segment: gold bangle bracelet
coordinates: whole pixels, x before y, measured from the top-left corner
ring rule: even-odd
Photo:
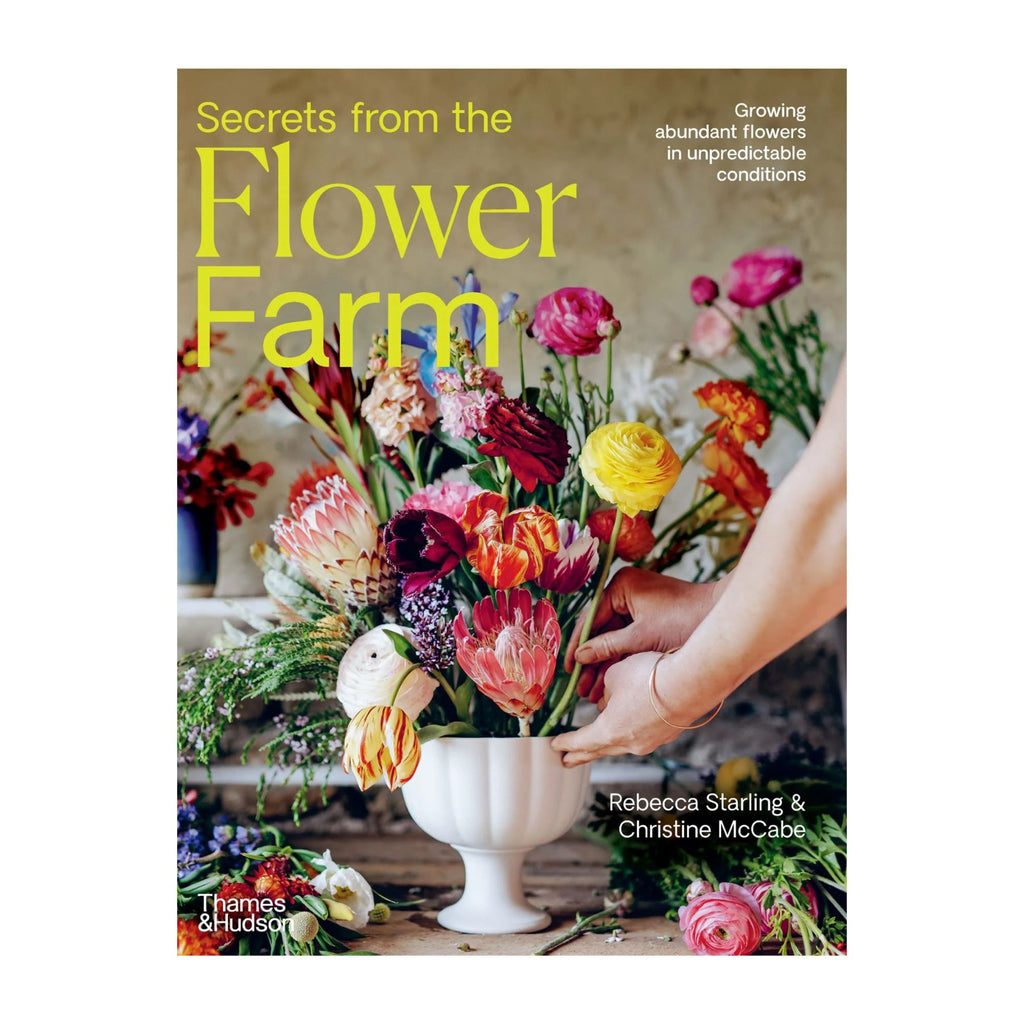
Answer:
[[[652,667],[648,680],[648,692],[651,705],[655,713],[662,722],[673,729],[684,731],[695,729],[707,724],[718,714],[724,703],[724,698],[705,720],[697,723],[682,726],[671,722],[662,715],[658,708],[656,698],[656,673],[661,660],[668,655],[675,653],[682,648],[677,647],[659,655]]]

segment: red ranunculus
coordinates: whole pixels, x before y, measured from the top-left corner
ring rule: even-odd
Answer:
[[[406,575],[403,584],[403,593],[410,595],[419,594],[431,584],[451,572],[467,552],[467,543],[465,533],[460,525],[444,514],[429,509],[411,509],[397,511],[386,525],[384,533],[385,552],[392,565]]]
[[[537,306],[529,332],[541,344],[562,355],[579,356],[599,353],[602,340],[612,338],[620,331],[620,322],[614,318],[613,308],[607,299],[591,289],[576,287],[565,287],[541,299]]]
[[[539,483],[552,484],[560,481],[568,464],[569,448],[566,430],[544,415],[537,409],[519,399],[502,398],[490,407],[486,426],[481,431],[481,435],[493,439],[477,447],[481,454],[504,457],[514,476],[527,491],[533,492]]]
[[[731,265],[726,282],[727,295],[730,300],[745,308],[753,308],[766,304],[788,292],[802,281],[802,263],[789,248],[773,247],[754,251],[741,256]]]
[[[616,557],[629,562],[634,562],[647,556],[655,545],[655,536],[647,519],[639,514],[633,517],[623,516],[616,548]],[[614,509],[594,511],[588,518],[587,524],[592,534],[606,544],[610,541],[616,513]]]

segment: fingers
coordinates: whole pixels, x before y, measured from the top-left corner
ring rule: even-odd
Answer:
[[[631,622],[630,605],[630,595],[641,572],[632,567],[624,567],[617,572],[605,589],[598,606],[591,629],[591,635],[598,633],[610,625],[619,629]],[[572,672],[580,636],[586,616],[585,612],[578,617],[566,650],[564,668],[566,672]]]
[[[572,767],[587,763],[603,756],[625,753],[625,749],[614,745],[608,744],[603,735],[604,731],[598,721],[573,732],[561,734],[552,739],[552,748],[562,754],[562,762],[565,767]]]
[[[576,650],[576,660],[584,665],[598,663],[620,658],[627,655],[650,649],[650,643],[642,637],[641,631],[636,623],[631,623],[623,628],[609,631],[592,637]]]

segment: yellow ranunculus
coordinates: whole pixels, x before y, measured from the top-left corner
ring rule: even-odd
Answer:
[[[598,427],[588,437],[579,456],[580,472],[602,498],[614,504],[627,516],[634,517],[641,511],[653,511],[672,488],[681,472],[680,460],[668,441],[656,430],[638,422],[617,422]]]

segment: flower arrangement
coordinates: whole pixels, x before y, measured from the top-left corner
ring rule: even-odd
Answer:
[[[498,308],[518,347],[519,379],[513,382],[481,362],[477,348],[484,335],[476,305],[463,305],[461,329],[450,330],[451,367],[437,366],[435,330],[403,331],[403,362],[388,366],[386,337],[374,335],[361,373],[340,364],[338,346],[325,343],[328,365],[287,370],[274,395],[318,432],[318,448],[332,459],[304,475],[287,510],[271,526],[276,547],[257,543],[252,553],[286,619],[280,626],[254,619],[250,635],[235,630],[230,647],[190,654],[179,665],[179,750],[184,763],[209,764],[240,703],[255,698],[287,701],[263,750],[269,762],[303,778],[293,811],[301,814],[314,772],[341,762],[363,790],[382,778],[393,790],[414,776],[423,743],[441,736],[546,736],[572,727],[579,671],[562,672],[564,645],[578,616],[585,615],[584,641],[615,559],[657,570],[669,568],[703,543],[707,556],[695,576],[712,580],[734,563],[771,491],[754,454],[771,432],[771,410],[754,385],[726,378],[710,380],[694,392],[708,422],[689,428],[689,443],[681,451],[648,423],[615,418],[614,353],[622,327],[609,300],[588,288],[566,287],[542,298],[531,312],[515,309],[517,295],[505,292]],[[694,493],[684,512],[662,527],[656,520],[663,501],[691,462],[698,470]],[[527,382],[522,353],[526,344],[541,345],[552,362],[536,385]],[[481,290],[472,270],[457,282],[463,294]]]
[[[178,504],[212,510],[218,531],[241,523],[243,516],[252,518],[255,492],[241,485],[265,486],[274,469],[268,462],[251,463],[243,458],[236,444],[223,442],[223,436],[239,417],[265,409],[274,399],[274,387],[280,383],[271,369],[260,379],[254,375],[262,357],[239,386],[210,413],[204,411],[214,388],[208,374],[200,381],[197,360],[198,341],[195,334],[184,340],[177,356],[178,398]],[[211,345],[230,353],[222,344],[227,335],[222,332],[211,332]]]
[[[791,322],[783,297],[802,282],[803,264],[792,251],[782,246],[748,252],[732,262],[726,278],[724,299],[717,281],[702,275],[692,280],[689,296],[701,310],[693,324],[688,344],[677,347],[675,354],[679,362],[691,361],[719,373],[711,361],[735,348],[753,368],[745,381],[767,405],[773,415],[784,418],[808,440],[824,406],[821,377],[823,358],[828,346],[822,340],[817,315],[810,309],[801,319]]]
[[[189,790],[178,803],[178,897],[177,938],[179,955],[332,955],[349,953],[345,942],[364,937],[361,931],[369,923],[384,923],[390,918],[390,906],[377,900],[365,878],[352,867],[336,865],[329,849],[320,856],[312,851],[285,846],[277,829],[248,827],[221,816],[212,825],[198,808],[196,790]]]

